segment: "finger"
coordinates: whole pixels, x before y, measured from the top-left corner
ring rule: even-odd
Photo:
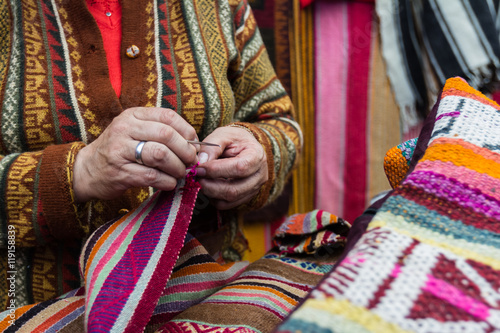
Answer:
[[[138,121],[135,125],[134,129],[130,134],[133,139],[140,141],[156,142],[164,145],[182,160],[184,164],[189,166],[195,164],[197,161],[197,149],[193,145],[188,143],[185,138],[178,133],[175,129],[167,125],[158,122],[146,121]]]
[[[169,191],[174,189],[177,184],[177,179],[157,169],[149,167],[135,163],[131,163],[124,166],[123,171],[123,175],[127,178],[126,181],[130,187],[148,187],[150,186],[155,188],[161,190]]]
[[[199,140],[195,130],[187,121],[174,111],[170,109],[163,108],[147,107],[138,107],[130,109],[132,114],[136,119],[146,121],[161,123],[169,126],[175,129],[184,139],[189,140]]]
[[[251,197],[257,194],[261,186],[258,181],[258,177],[251,177],[244,179],[199,179],[204,194],[211,198],[228,202],[239,202],[243,198]]]
[[[180,158],[166,146],[153,141],[147,141],[142,148],[141,157],[144,165],[150,168],[155,168],[175,178],[179,179],[185,176],[186,166]],[[133,156],[129,156],[133,160],[135,160],[135,152],[136,146],[133,150]]]
[[[203,176],[211,178],[246,178],[254,174],[259,170],[262,163],[263,156],[255,157],[255,152],[249,148],[241,152],[238,156],[234,157],[213,160],[207,163],[203,164],[203,169],[205,169]]]

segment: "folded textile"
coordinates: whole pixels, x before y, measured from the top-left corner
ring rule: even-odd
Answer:
[[[331,248],[339,248],[344,246],[346,237],[350,227],[350,223],[332,214],[322,210],[314,210],[310,212],[302,214],[295,214],[289,217],[276,231],[274,239],[274,243],[277,247],[280,253],[297,253],[314,254],[323,251],[332,252]]]
[[[500,194],[500,133],[497,128],[500,121],[500,106],[472,88],[461,78],[448,79],[442,92],[428,148],[413,170],[385,201],[369,224],[366,232],[342,261],[309,295],[299,308],[288,317],[276,332],[414,332],[492,332],[500,329],[500,260]]]

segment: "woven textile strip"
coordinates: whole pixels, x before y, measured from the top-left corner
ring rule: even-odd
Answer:
[[[191,217],[199,186],[192,175],[188,175],[184,183],[179,184],[175,191],[167,192],[159,192],[134,211],[126,215],[117,222],[110,223],[97,231],[89,240],[82,251],[82,272],[87,290],[86,299],[85,321],[89,332],[105,331],[110,332],[135,332],[142,331],[146,325],[169,278],[184,240]]]
[[[387,150],[406,139],[409,129],[404,132],[400,121],[399,112],[386,75],[386,68],[380,53],[378,24],[374,18],[374,4],[368,2],[319,0],[314,2],[315,14],[315,86],[316,106],[315,117],[316,163],[315,208],[328,211],[353,222],[363,211],[371,199],[376,195],[389,188],[382,169],[383,157]],[[417,133],[409,137],[416,137]]]
[[[498,128],[500,121],[500,107],[472,88],[463,79],[455,78],[447,81],[442,93],[434,126],[427,150],[414,169],[386,201],[370,223],[367,231],[338,267],[327,276],[300,307],[279,327],[278,332],[399,332],[491,332],[500,329],[500,237],[500,135]]]

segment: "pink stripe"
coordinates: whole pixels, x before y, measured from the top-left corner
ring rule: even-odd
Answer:
[[[348,7],[349,27],[349,49],[347,111],[345,145],[346,143],[345,165],[344,204],[342,216],[351,222],[363,212],[366,204],[367,188],[367,151],[368,93],[370,73],[370,60],[372,40],[372,25],[374,5],[369,3],[350,2]]]
[[[103,256],[104,257],[98,258],[96,255],[93,259],[93,261],[98,260],[98,264],[92,272],[88,271],[90,272],[92,277],[90,282],[87,286],[87,294],[91,295],[96,282],[100,273],[105,265],[113,258],[125,239],[130,233],[137,220],[143,217],[145,211],[150,207],[153,202],[156,202],[156,200],[150,200],[148,204],[146,204],[140,212],[132,221],[127,219],[120,223],[128,223],[125,227],[122,232],[119,233],[117,238],[111,243],[109,248]],[[116,228],[113,233],[117,232]],[[87,263],[88,266],[92,263]]]
[[[254,293],[233,292],[229,291],[222,291],[215,294],[218,296],[239,297],[246,297],[251,299],[260,298],[266,299],[270,301],[276,305],[280,308],[285,311],[290,311],[290,308],[285,306],[283,303],[277,301],[277,299],[258,292]]]
[[[466,295],[461,291],[452,285],[431,275],[428,275],[428,280],[423,289],[429,292],[435,296],[450,303],[451,305],[464,310],[473,316],[482,320],[486,320],[490,316],[488,307],[479,301]]]
[[[442,175],[429,170],[425,171],[420,170],[414,172],[405,180],[404,184],[414,186],[422,189],[438,197],[443,198],[448,201],[457,203],[459,205],[473,210],[478,213],[500,220],[500,203],[493,198],[487,196],[481,193],[476,189],[468,187],[464,187],[462,182],[463,178],[459,180]]]
[[[430,170],[436,173],[445,175],[449,178],[453,178],[458,179],[473,188],[477,188],[483,193],[488,195],[500,201],[500,191],[493,191],[498,185],[499,180],[486,174],[479,173],[462,166],[457,166],[451,162],[447,162],[426,160],[417,164],[415,171],[422,170]]]
[[[347,4],[343,1],[318,0],[315,4],[315,35],[316,113],[316,191],[315,196],[316,208],[336,213],[338,216],[342,216],[344,184],[345,126],[347,71]]]

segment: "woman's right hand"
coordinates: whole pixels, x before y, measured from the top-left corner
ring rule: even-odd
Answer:
[[[185,176],[187,167],[194,165],[197,161],[197,148],[185,140],[198,140],[196,132],[192,126],[174,111],[169,109],[148,107],[138,107],[125,110],[117,117],[112,122],[96,140],[80,150],[76,157],[73,172],[73,187],[76,202],[83,202],[93,199],[112,199],[117,197],[129,188],[151,186],[161,190],[171,190],[175,188],[177,180]],[[136,162],[135,157],[136,146],[142,141],[147,141],[142,150],[142,157],[143,165]]]

